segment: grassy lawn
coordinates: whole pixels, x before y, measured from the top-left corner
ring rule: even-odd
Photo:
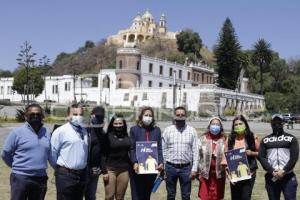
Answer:
[[[10,199],[10,182],[9,184],[10,169],[5,165],[1,158],[0,165],[0,199],[6,200]],[[265,173],[260,165],[257,174],[256,181],[254,187],[252,197],[253,200],[263,200],[268,199],[266,191],[264,185],[264,175]],[[50,167],[48,170],[48,177],[49,175],[48,184],[48,189],[46,197],[47,200],[52,200],[56,199],[55,181],[52,168]],[[159,200],[166,200],[166,192],[164,182],[155,194],[152,195],[152,199]],[[104,199],[104,189],[102,179],[100,176],[99,183],[97,193],[97,199],[101,200]],[[193,181],[191,200],[198,199],[197,193],[198,195],[198,188],[199,184],[197,180]],[[230,192],[229,183],[226,183],[225,199],[230,199]],[[295,173],[298,174],[298,183],[300,180],[300,160],[298,162],[295,169]],[[130,187],[128,187],[125,199],[130,199]],[[180,190],[178,186],[177,193],[177,199],[181,199],[180,196]],[[297,199],[300,199],[300,193],[298,188],[297,195]]]

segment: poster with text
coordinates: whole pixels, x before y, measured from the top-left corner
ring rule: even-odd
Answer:
[[[228,171],[231,183],[232,182],[236,182],[244,180],[251,179],[251,174],[247,158],[245,148],[238,148],[240,149],[235,149],[225,152],[225,155],[228,167]]]
[[[157,142],[155,141],[150,141],[148,142],[136,142],[136,156],[138,161],[139,169],[139,174],[157,174],[158,172],[156,169],[158,165],[158,157]]]

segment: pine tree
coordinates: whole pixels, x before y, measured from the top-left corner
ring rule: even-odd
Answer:
[[[218,73],[218,83],[220,87],[231,89],[235,89],[240,70],[240,61],[239,56],[241,47],[239,43],[232,24],[229,18],[226,18],[221,31],[219,35],[219,38],[214,51],[216,58],[217,67]]]

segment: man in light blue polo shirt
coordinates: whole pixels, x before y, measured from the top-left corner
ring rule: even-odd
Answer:
[[[83,112],[83,108],[76,104],[69,107],[67,113],[69,122],[61,126],[54,131],[51,138],[51,164],[55,170],[56,183],[57,195],[57,200],[82,200],[84,192],[86,181],[87,172],[86,167],[87,167],[88,149],[88,134],[86,129],[82,127]]]
[[[18,200],[25,199],[34,200],[43,200],[45,196],[47,188],[47,176],[46,172],[47,166],[47,162],[50,149],[50,132],[42,125],[43,114],[43,110],[39,104],[30,104],[25,111],[25,115],[26,123],[12,131],[8,136],[5,142],[2,153],[2,158],[7,165],[12,168],[12,171],[10,179],[11,189],[11,200]]]

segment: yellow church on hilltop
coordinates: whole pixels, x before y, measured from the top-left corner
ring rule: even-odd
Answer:
[[[108,37],[107,42],[109,44],[123,45],[125,47],[135,47],[137,43],[153,38],[170,39],[174,39],[175,41],[177,32],[168,32],[167,30],[166,21],[166,17],[163,13],[160,18],[159,23],[156,23],[152,14],[147,10],[142,16],[139,14],[134,18],[131,27],[125,30],[121,30],[115,35]]]

